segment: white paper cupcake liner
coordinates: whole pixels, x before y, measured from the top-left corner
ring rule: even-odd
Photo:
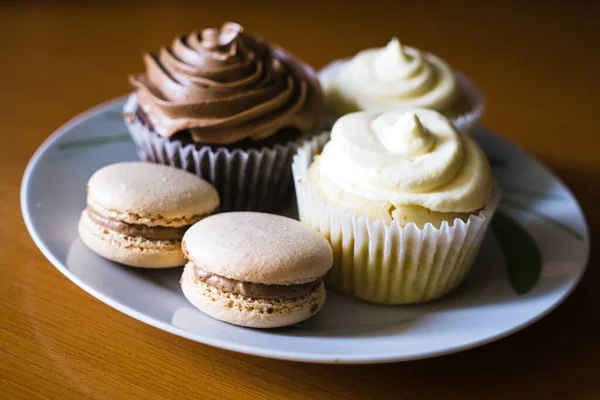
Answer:
[[[300,220],[321,233],[331,242],[334,254],[334,264],[325,281],[335,289],[345,294],[376,303],[391,304],[420,303],[440,297],[450,292],[460,284],[473,264],[486,232],[500,199],[500,189],[495,187],[492,197],[483,210],[470,216],[466,222],[456,218],[451,225],[444,221],[439,229],[428,223],[422,229],[411,223],[403,227],[394,221],[388,225],[382,220],[371,220],[326,204],[312,188],[307,179],[309,167],[315,154],[320,152],[325,142],[322,138],[318,138],[300,147],[292,164]]]
[[[472,133],[479,124],[485,110],[485,100],[483,95],[473,82],[460,71],[455,71],[455,75],[470,104],[472,105],[471,109],[451,119],[454,125],[459,129],[467,133]],[[341,71],[343,67],[350,59],[340,59],[330,63],[318,72],[320,82],[324,90],[328,85]],[[326,119],[330,128],[336,117],[329,115]]]
[[[210,182],[220,194],[220,212],[245,210],[264,211],[278,211],[284,198],[292,193],[291,161],[298,147],[307,140],[306,136],[283,144],[257,149],[229,149],[222,147],[214,149],[208,146],[197,149],[194,144],[185,145],[177,141],[171,141],[151,131],[135,117],[124,119],[136,147],[140,160],[168,165],[186,170]],[[137,108],[137,98],[132,93],[124,107],[124,114],[134,115]]]

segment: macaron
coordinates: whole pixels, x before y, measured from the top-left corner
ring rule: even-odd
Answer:
[[[159,268],[173,267],[185,264],[185,260],[181,245],[185,231],[195,223],[217,211],[219,206],[219,197],[217,191],[207,182],[188,172],[168,166],[139,162],[123,162],[104,167],[94,173],[87,184],[87,205],[80,218],[78,230],[82,241],[93,251],[110,260],[134,267]]]
[[[212,317],[229,323],[252,328],[276,328],[295,324],[311,317],[323,307],[326,297],[323,277],[333,264],[332,248],[324,237],[298,221],[278,215],[250,212],[234,212],[211,216],[193,225],[184,235],[182,248],[188,260],[180,281],[184,295],[197,308]]]

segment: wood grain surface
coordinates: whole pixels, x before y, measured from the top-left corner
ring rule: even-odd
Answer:
[[[485,92],[489,106],[483,123],[544,161],[567,183],[582,203],[597,246],[600,229],[600,79],[600,8],[597,2],[430,1],[346,2],[170,2],[166,5],[153,2],[0,2],[0,268],[0,399],[251,399],[255,398],[438,399],[496,398],[501,399],[600,399],[600,272],[595,247],[586,276],[571,297],[548,317],[512,337],[470,351],[429,360],[374,366],[315,365],[271,360],[231,353],[183,339],[143,324],[101,303],[67,280],[39,252],[26,231],[20,215],[19,188],[26,163],[39,144],[59,126],[88,107],[129,91],[126,74],[142,70],[141,54],[168,42],[177,34],[231,20],[240,22],[249,30],[277,42],[318,68],[332,59],[351,55],[360,49],[382,45],[394,34],[405,43],[437,53],[474,79]]]

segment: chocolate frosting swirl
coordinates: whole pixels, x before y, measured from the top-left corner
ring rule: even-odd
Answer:
[[[304,132],[314,129],[318,123],[323,103],[322,93],[314,71],[307,65],[276,46],[268,44],[265,40],[246,34],[239,24],[228,22],[219,29],[211,28],[176,38],[169,47],[162,47],[158,54],[144,54],[146,73],[130,76],[130,82],[135,88],[139,105],[148,116],[153,128],[158,134],[169,137],[180,131],[189,130],[195,143],[228,144],[248,138],[254,140],[264,139],[284,128],[292,127]]]

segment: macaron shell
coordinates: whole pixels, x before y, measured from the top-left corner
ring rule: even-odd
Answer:
[[[80,237],[85,244],[93,251],[103,257],[116,262],[135,267],[154,268],[164,268],[181,266],[186,262],[182,252],[180,242],[160,240],[149,240],[144,238],[128,236],[107,229],[92,222],[85,211],[81,215],[78,227]]]
[[[276,215],[251,212],[233,212],[211,216],[193,225],[185,234],[183,240],[183,249],[188,259],[208,272],[241,281],[268,284],[289,284],[310,282],[324,276],[333,264],[333,255],[331,245],[323,236],[296,220]]]
[[[216,189],[207,182],[183,170],[168,166],[143,162],[125,162],[106,166],[95,172],[88,182],[88,203],[96,208],[107,210],[119,215],[119,219],[129,223],[141,223],[152,225],[152,221],[157,219],[178,221],[179,225],[191,224],[196,221],[198,216],[213,212],[219,207],[219,198]],[[146,222],[139,220],[145,217],[150,217]]]
[[[298,299],[288,300],[251,299],[240,295],[223,292],[216,288],[195,279],[191,267],[185,267],[181,281],[183,293],[190,302],[201,311],[214,318],[222,321],[241,326],[255,328],[274,328],[292,325],[308,319],[322,308],[326,299],[326,294],[324,284],[307,296]]]

